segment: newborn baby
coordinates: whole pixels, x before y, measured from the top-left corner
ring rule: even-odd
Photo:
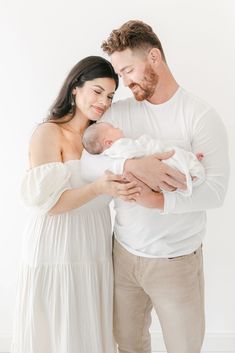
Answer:
[[[187,151],[175,146],[166,146],[162,141],[154,139],[147,135],[142,135],[137,139],[133,139],[124,137],[123,131],[107,122],[99,122],[89,126],[85,131],[83,137],[83,147],[91,154],[100,154],[108,156],[111,158],[123,158],[128,159],[142,157],[156,153],[160,153],[171,150],[175,151],[174,155],[170,158],[162,162],[166,163],[170,166],[177,169],[186,176],[187,187],[186,191],[178,189],[174,192],[180,193],[186,196],[190,196],[192,192],[192,187],[201,184],[205,179],[205,170],[200,162],[203,157],[202,153],[193,154],[192,152]]]

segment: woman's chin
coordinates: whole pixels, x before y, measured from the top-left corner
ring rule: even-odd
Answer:
[[[89,120],[92,121],[97,121],[101,119],[102,115],[103,114],[95,114],[97,115],[93,115],[89,117]]]

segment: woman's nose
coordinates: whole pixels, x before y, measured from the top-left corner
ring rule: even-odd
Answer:
[[[104,96],[100,96],[99,99],[99,103],[103,105],[105,108],[109,103],[109,98]]]

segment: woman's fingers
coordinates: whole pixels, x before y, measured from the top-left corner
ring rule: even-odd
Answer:
[[[135,198],[139,196],[142,188],[138,185],[137,187],[138,183],[136,180],[129,182],[124,182],[123,178],[124,177],[120,175],[116,175],[109,171],[105,171],[105,178],[106,182],[111,183],[110,186],[112,185],[113,191],[115,195],[123,200],[128,201],[135,201]]]
[[[114,186],[116,197],[121,197],[119,198],[125,199],[123,198],[130,200],[135,196],[139,196],[139,195],[141,191],[141,187],[139,186],[137,186],[137,182],[136,181],[125,183],[125,184],[114,181],[113,188]]]
[[[135,181],[130,181],[132,182],[122,183],[117,183],[116,187],[118,192],[125,194],[127,194],[131,192],[132,193],[137,192],[135,191],[140,191],[141,189],[138,185],[137,187],[138,183]]]
[[[118,181],[122,182],[123,180],[123,176],[121,175],[117,175],[113,173],[108,170],[106,170],[105,173],[105,177],[107,181]]]
[[[134,197],[130,196],[123,196],[119,197],[120,199],[126,202],[136,202],[136,199]]]
[[[139,195],[140,191],[141,193],[141,188],[139,187],[133,187],[135,188],[131,188],[126,190],[118,190],[118,195],[120,196],[124,196]]]
[[[138,183],[135,181],[130,181],[132,182],[121,183],[120,182],[118,186],[119,190],[126,190],[136,187]]]

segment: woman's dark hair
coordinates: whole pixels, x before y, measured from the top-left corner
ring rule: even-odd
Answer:
[[[82,87],[86,81],[90,81],[97,78],[109,78],[114,79],[117,90],[119,82],[118,76],[115,72],[110,62],[103,58],[99,56],[90,56],[83,59],[76,64],[72,69],[68,75],[54,103],[51,108],[48,116],[46,120],[47,122],[51,122],[62,123],[67,122],[72,119],[75,114],[76,108],[72,92],[75,87]],[[71,117],[71,119],[60,121],[60,119],[67,115],[68,113]]]

